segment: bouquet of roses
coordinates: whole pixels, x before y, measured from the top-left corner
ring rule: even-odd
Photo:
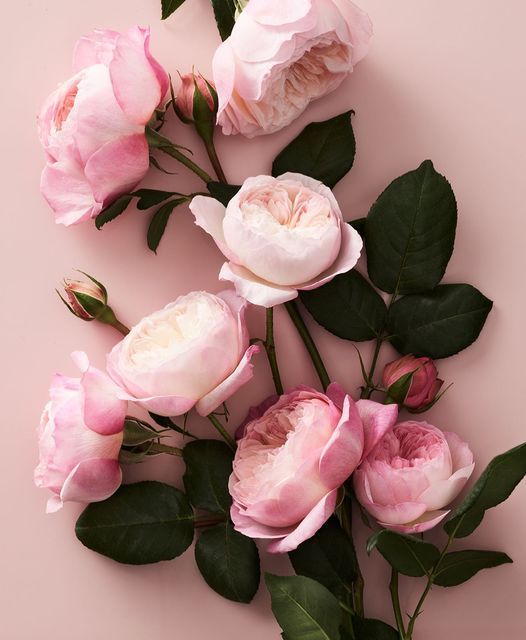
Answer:
[[[214,56],[212,80],[192,71],[174,82],[150,52],[150,31],[135,26],[124,34],[102,29],[80,39],[74,53],[74,75],[49,96],[39,116],[39,133],[47,158],[40,187],[59,224],[72,225],[93,219],[99,229],[128,210],[152,211],[146,242],[156,252],[173,211],[188,204],[198,226],[211,236],[225,260],[218,277],[234,286],[215,294],[199,290],[185,294],[128,329],[109,306],[107,289],[93,277],[65,282],[62,300],[77,318],[109,324],[123,335],[108,355],[105,370],[93,366],[84,352],[73,353],[80,377],[54,376],[39,430],[40,458],[34,481],[51,492],[47,511],[56,511],[67,501],[89,503],[77,521],[76,536],[87,547],[121,563],[142,564],[171,560],[195,544],[195,562],[208,585],[224,598],[249,603],[260,586],[259,546],[270,553],[288,553],[296,576],[265,575],[274,614],[287,640],[410,640],[430,588],[458,586],[482,570],[512,561],[505,553],[483,550],[452,550],[455,539],[467,537],[481,524],[486,511],[505,500],[526,473],[526,443],[496,457],[456,507],[452,506],[474,471],[474,458],[462,436],[423,421],[420,417],[445,394],[435,361],[458,353],[477,340],[493,303],[470,284],[440,284],[454,248],[458,209],[452,187],[428,159],[384,188],[366,217],[346,222],[332,189],[354,164],[355,142],[351,111],[322,122],[312,122],[276,156],[269,175],[248,176],[241,186],[228,183],[213,141],[218,126],[225,135],[254,136],[273,133],[292,123],[311,101],[337,88],[366,53],[372,30],[368,16],[347,0],[211,0],[222,41]],[[358,348],[356,361],[364,380],[357,397],[330,376],[304,319],[306,312],[330,334],[353,343],[375,341],[372,361],[366,365]],[[284,390],[278,360],[274,339],[274,306],[283,305],[299,333],[319,378],[319,389],[301,385]],[[391,567],[390,589],[394,625],[365,617],[364,584],[352,533],[359,525],[370,529],[366,552],[381,554]],[[251,408],[242,424],[229,428],[227,401],[252,379],[254,366],[262,367],[265,352],[277,393]],[[162,454],[182,457],[184,490],[156,481],[122,484],[123,468]],[[163,171],[163,153],[203,180],[199,193],[185,193],[183,179],[173,178],[173,192],[138,187],[151,166]],[[164,123],[172,116],[193,127],[209,157],[210,169],[198,166],[189,150],[163,134]],[[398,591],[399,575],[425,579],[421,597],[413,611],[405,615]],[[248,304],[266,309],[266,336],[250,336],[244,317]],[[209,421],[219,439],[202,439],[187,429],[187,416],[192,410]],[[380,351],[389,342],[401,355],[377,373]],[[441,526],[445,543],[440,547],[424,539],[425,531]],[[162,0],[163,18],[168,18],[185,0]]]

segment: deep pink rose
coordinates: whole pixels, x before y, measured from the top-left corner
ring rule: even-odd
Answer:
[[[246,302],[232,291],[224,291],[217,295],[205,292],[193,292],[179,298],[174,302],[140,321],[121,342],[117,344],[108,356],[108,373],[130,398],[148,410],[164,416],[182,415],[195,406],[200,416],[209,414],[253,377],[251,357],[260,350],[258,346],[249,346],[249,338],[245,320]]]
[[[310,102],[336,89],[352,70],[355,64],[365,56],[373,29],[368,16],[351,2],[346,2],[343,11],[331,0],[251,0],[237,20],[230,36],[218,47],[213,60],[213,75],[219,99],[218,122],[226,135],[241,133],[247,137],[275,132],[294,121],[305,109]]]
[[[393,397],[393,399],[412,409],[420,409],[432,403],[443,384],[442,380],[438,379],[438,372],[433,360],[427,357],[416,358],[414,355],[409,354],[390,363],[385,367],[382,378],[384,387],[388,390],[394,384],[404,376],[408,374],[413,373],[410,384],[405,397]]]
[[[198,225],[210,234],[228,261],[223,265],[219,277],[234,283],[237,292],[253,304],[269,307],[297,298],[299,290],[314,289],[330,281],[337,275],[348,271],[354,267],[360,255],[363,243],[358,233],[344,221],[340,208],[331,190],[316,179],[294,173],[287,173],[277,178],[260,176],[247,179],[239,191],[230,201],[226,208],[214,198],[195,196],[190,206]]]
[[[380,443],[364,461],[354,475],[354,484],[356,495],[363,507],[385,527],[404,533],[414,533],[426,531],[440,522],[450,511],[442,509],[450,504],[464,487],[474,468],[473,455],[467,444],[454,433],[444,432],[425,422],[407,421],[396,425],[393,430],[388,432]]]
[[[46,153],[47,163],[41,177],[41,192],[55,213],[56,222],[67,226],[82,222],[96,216],[102,209],[122,194],[134,188],[147,172],[149,165],[149,150],[145,135],[145,126],[163,99],[168,87],[168,76],[149,52],[149,30],[135,27],[122,34],[102,29],[82,38],[76,45],[73,69],[75,74],[48,97],[38,118],[40,140]]]
[[[52,491],[54,495],[47,502],[47,512],[53,512],[61,508],[64,501],[72,501],[89,503],[104,500],[113,494],[121,484],[122,473],[118,462],[119,453],[123,438],[123,431],[127,402],[117,398],[118,388],[105,373],[89,365],[86,353],[75,352],[71,355],[83,373],[81,378],[70,378],[60,375],[54,377],[50,390],[50,399],[43,412],[39,428],[40,461],[34,473],[35,485]]]
[[[336,384],[331,384],[326,395],[308,387],[301,386],[282,396],[260,416],[246,425],[235,455],[229,489],[233,499],[231,514],[236,530],[251,538],[265,538],[273,540],[269,546],[271,552],[288,552],[313,535],[326,521],[335,510],[338,490],[365,457],[396,421],[398,411],[396,405],[383,405],[367,400],[354,401]]]

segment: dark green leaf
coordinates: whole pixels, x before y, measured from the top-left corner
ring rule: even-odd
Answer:
[[[407,576],[420,577],[428,574],[436,563],[440,556],[440,552],[435,545],[425,542],[415,537],[398,533],[385,529],[370,537],[367,544],[368,554],[376,547],[386,560],[396,571]]]
[[[223,41],[227,39],[232,31],[235,23],[236,7],[235,0],[211,0],[218,30]]]
[[[388,320],[388,328],[393,346],[402,354],[413,354],[417,356],[428,356],[435,359],[452,356],[472,344],[478,337],[484,325],[493,303],[474,287],[466,284],[440,285],[428,293],[405,296],[394,303],[391,308]]]
[[[288,554],[296,573],[313,579],[322,584],[334,594],[338,599],[343,600],[351,593],[351,586],[357,575],[356,561],[351,542],[336,518],[332,517],[313,537],[305,541],[295,550]]]
[[[253,540],[234,530],[230,520],[204,530],[197,541],[195,549],[195,558],[200,571],[209,586],[223,597],[238,602],[247,603],[251,601],[258,590],[260,579],[260,569],[259,556],[256,544]]]
[[[448,553],[441,562],[440,569],[434,579],[434,584],[445,587],[455,586],[464,583],[481,570],[496,567],[504,564],[514,562],[507,554],[500,552],[473,550],[465,550]]]
[[[395,629],[381,620],[353,617],[353,625],[355,636],[355,640],[399,640],[399,634]]]
[[[468,536],[474,531],[483,519],[484,513],[487,509],[494,507],[507,499],[518,484],[526,474],[526,442],[494,458],[489,464],[473,487],[444,528],[448,534],[453,534],[456,538]]]
[[[141,189],[132,193],[131,195],[139,199],[137,203],[137,210],[145,210],[162,202],[175,195],[182,195],[175,192],[164,191],[153,189]]]
[[[341,338],[354,341],[362,341],[374,339],[381,333],[384,327],[387,310],[384,302],[380,296],[363,276],[357,270],[352,270],[344,274],[337,276],[328,283],[317,289],[301,292],[300,296],[303,303],[317,322],[330,332]]]
[[[183,4],[185,0],[161,0],[162,6],[162,20],[166,19],[173,13]]]
[[[95,219],[95,225],[99,230],[108,222],[112,221],[124,212],[132,200],[132,196],[128,194],[121,197],[100,212]]]
[[[366,221],[365,238],[369,276],[376,286],[386,292],[399,294],[416,293],[433,289],[442,279],[453,250],[457,219],[457,208],[454,194],[448,181],[434,169],[432,162],[427,160],[417,169],[402,176],[391,183],[371,208]]]
[[[287,172],[300,173],[319,180],[331,188],[346,175],[353,165],[356,147],[351,120],[352,111],[348,111],[326,121],[311,123],[288,146],[284,148],[274,161],[271,174],[276,177]]]
[[[172,200],[163,205],[154,213],[149,226],[147,234],[147,242],[148,246],[152,251],[156,252],[161,239],[165,231],[169,219],[174,209],[181,204],[187,201],[187,197]]]
[[[148,481],[121,486],[115,494],[105,501],[90,504],[77,520],[76,533],[79,540],[88,548],[119,562],[129,564],[147,564],[172,559],[180,555],[186,550],[193,540],[193,512],[184,493],[174,487],[158,482]]]
[[[360,235],[363,239],[365,232],[366,218],[361,218],[353,220],[352,220],[347,223],[354,228]]]
[[[338,601],[324,586],[309,578],[302,576],[294,576],[286,577],[273,575],[267,573],[264,578],[272,600],[272,610],[279,624],[288,640],[340,640],[339,628],[341,619],[341,614]]]
[[[186,466],[186,471],[183,477],[184,485],[191,503],[197,508],[213,513],[225,514],[229,511],[232,500],[228,490],[228,481],[232,471],[233,453],[226,443],[218,440],[197,440],[185,445],[183,452],[183,456]]]
[[[207,182],[207,187],[212,197],[219,201],[225,206],[227,206],[229,202],[237,193],[241,189],[240,185],[233,185],[225,184],[218,182]]]

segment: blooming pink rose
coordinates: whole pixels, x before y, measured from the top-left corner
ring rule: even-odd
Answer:
[[[168,416],[182,415],[195,406],[200,415],[208,415],[253,377],[251,357],[260,350],[258,346],[249,346],[249,338],[244,316],[247,302],[231,291],[224,291],[217,295],[205,292],[193,292],[179,298],[174,302],[140,321],[121,342],[117,344],[108,356],[108,373],[126,393],[125,397],[158,414]]]
[[[93,502],[104,500],[113,494],[121,484],[122,475],[118,461],[119,453],[123,438],[123,431],[127,402],[117,398],[118,389],[106,374],[90,365],[85,353],[73,352],[72,357],[83,373],[81,378],[70,378],[59,375],[54,376],[50,390],[50,399],[43,412],[39,428],[40,461],[34,473],[35,485],[49,489],[55,494],[47,502],[47,512],[54,512],[61,508],[64,501]]]
[[[382,378],[384,386],[387,390],[404,376],[408,374],[413,373],[410,384],[405,397],[397,397],[393,396],[393,399],[400,402],[405,406],[412,409],[420,409],[432,403],[443,384],[442,380],[438,379],[438,372],[433,360],[427,357],[416,358],[414,355],[409,354],[390,363],[385,367]]]
[[[299,290],[314,289],[333,279],[337,275],[348,271],[354,267],[359,258],[363,243],[358,233],[344,221],[338,204],[331,190],[315,179],[294,173],[287,173],[279,177],[261,176],[247,179],[226,208],[217,200],[203,196],[194,197],[190,207],[197,224],[210,234],[229,262],[224,263],[219,278],[233,282],[239,294],[254,304],[269,307],[297,298]]]
[[[233,499],[231,514],[236,530],[251,538],[266,538],[274,540],[269,546],[270,552],[288,552],[313,535],[332,514],[336,506],[338,490],[359,464],[397,420],[397,405],[384,405],[368,400],[353,401],[338,384],[332,384],[325,395],[307,387],[301,386],[282,396],[260,416],[246,425],[235,455],[229,489]]]
[[[247,137],[275,132],[291,123],[302,113],[310,102],[336,89],[352,70],[354,65],[365,56],[373,29],[368,16],[351,2],[347,2],[343,12],[333,0],[251,0],[236,21],[231,36],[218,47],[213,60],[213,74],[219,100],[218,122],[226,135],[241,133]]]
[[[49,96],[42,108],[38,121],[40,139],[46,153],[47,163],[41,177],[41,192],[55,213],[56,222],[69,226],[95,217],[102,209],[124,193],[134,188],[147,172],[149,165],[149,150],[145,135],[145,126],[164,97],[168,87],[168,75],[149,53],[149,30],[135,27],[123,34],[105,30],[94,32],[77,43],[74,56],[74,75]]]
[[[354,475],[354,484],[356,495],[363,507],[385,527],[404,533],[414,533],[426,531],[440,522],[450,511],[442,509],[453,501],[465,485],[474,468],[473,455],[467,444],[454,433],[444,432],[425,422],[407,421],[395,426],[364,461]]]

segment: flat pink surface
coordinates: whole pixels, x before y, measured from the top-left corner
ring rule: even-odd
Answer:
[[[108,285],[113,305],[125,323],[132,323],[190,289],[221,289],[216,277],[222,259],[209,237],[195,226],[187,209],[175,213],[157,256],[145,248],[146,214],[131,211],[99,233],[91,224],[69,229],[56,226],[37,189],[43,158],[34,128],[35,114],[47,93],[70,74],[70,53],[76,38],[95,27],[124,28],[134,23],[152,25],[152,49],[172,74],[196,67],[206,74],[218,40],[208,0],[189,0],[166,24],[159,21],[159,0],[40,0],[20,0],[3,5],[1,130],[2,150],[2,370],[3,426],[0,635],[3,640],[195,639],[278,640],[279,634],[263,587],[250,607],[227,602],[211,591],[199,576],[191,552],[171,563],[138,568],[119,565],[83,549],[72,532],[80,507],[71,504],[54,516],[44,515],[46,494],[32,485],[32,471],[37,459],[35,431],[52,371],[74,372],[68,353],[81,347],[100,365],[117,337],[111,330],[80,322],[67,313],[52,291],[74,266],[89,271]],[[436,2],[417,0],[361,0],[375,23],[375,36],[370,54],[340,91],[314,105],[288,131],[247,144],[243,139],[219,139],[219,150],[231,181],[269,171],[270,159],[306,124],[353,107],[358,149],[355,167],[335,190],[347,218],[361,217],[390,180],[429,157],[452,182],[459,202],[460,220],[455,254],[447,273],[447,282],[473,282],[495,301],[495,308],[478,343],[455,358],[439,363],[441,376],[455,385],[428,417],[438,426],[456,431],[472,444],[480,472],[491,457],[526,439],[524,419],[525,218],[524,203],[525,96],[526,52],[524,36],[526,9],[522,0],[443,0]],[[518,639],[526,635],[526,492],[523,484],[507,503],[488,513],[476,536],[458,546],[505,550],[516,563],[482,573],[461,588],[433,590],[417,627],[419,640]],[[286,385],[317,381],[285,314],[277,311],[278,352]],[[332,377],[353,390],[360,381],[353,347],[313,327]],[[365,563],[368,614],[391,620],[385,564],[377,556]],[[233,426],[249,406],[272,390],[266,363],[260,355],[257,377],[233,402]],[[155,477],[179,483],[179,468],[170,460],[155,460],[134,470],[134,477]],[[151,186],[175,185],[184,190],[200,186],[184,172],[170,178],[152,170],[146,181]],[[422,584],[404,579],[405,610],[413,608]],[[263,556],[263,569],[279,573],[291,571],[287,559]],[[198,148],[190,129],[173,122],[171,133],[180,142]],[[262,313],[252,311],[253,335],[263,333]],[[195,417],[193,426],[205,433],[209,427]]]

